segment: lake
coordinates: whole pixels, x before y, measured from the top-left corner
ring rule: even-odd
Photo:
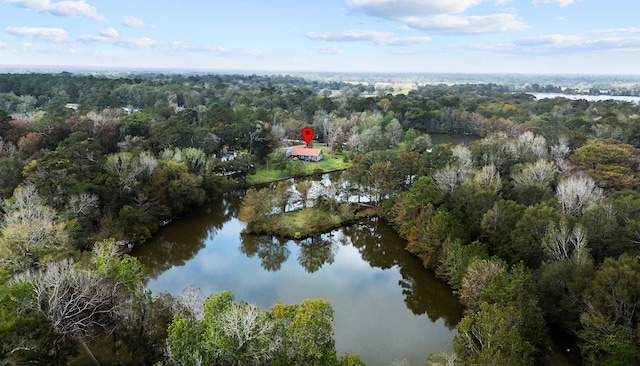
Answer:
[[[633,103],[638,104],[640,103],[640,97],[636,96],[621,96],[599,95],[566,94],[558,93],[527,93],[534,96],[537,100],[544,99],[555,98],[559,97],[574,100],[581,100],[583,99],[589,101],[600,101],[611,100],[629,102]]]
[[[152,240],[132,252],[151,272],[147,287],[154,293],[167,292],[177,296],[186,286],[195,285],[206,294],[227,289],[233,292],[238,300],[252,303],[267,309],[277,302],[298,303],[305,299],[322,298],[330,301],[335,311],[334,327],[337,352],[339,356],[346,352],[359,354],[368,365],[388,365],[395,360],[405,360],[411,365],[422,365],[427,354],[452,350],[452,339],[464,310],[449,287],[424,268],[419,260],[404,250],[406,243],[382,220],[368,219],[321,236],[299,241],[284,240],[272,237],[241,235],[244,224],[237,219],[242,192],[231,192],[162,229]]]

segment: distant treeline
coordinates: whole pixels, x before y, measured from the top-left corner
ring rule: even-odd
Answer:
[[[138,339],[146,363],[161,362],[167,341],[185,357],[194,354],[185,339],[198,332],[228,327],[212,315],[271,317],[276,315],[228,302],[207,305],[204,319],[150,321],[148,314],[170,314],[171,301],[152,297],[141,288],[144,270],[132,258],[117,256],[118,244],[144,242],[165,222],[213,198],[218,192],[245,183],[247,176],[262,164],[288,171],[294,163],[279,148],[286,139],[299,139],[301,128],[312,125],[319,141],[351,163],[349,190],[367,195],[378,210],[408,242],[407,248],[458,291],[469,312],[460,324],[453,357],[463,364],[531,365],[540,360],[548,327],[576,336],[585,364],[638,364],[640,287],[638,249],[640,226],[640,106],[628,102],[572,100],[561,98],[539,100],[499,84],[421,85],[404,94],[377,85],[308,80],[290,76],[214,75],[191,76],[150,74],[125,79],[66,74],[0,74],[0,284],[0,322],[1,356],[18,363],[64,364],[74,346],[96,336],[112,333],[114,356],[124,363],[137,359],[125,339]],[[94,309],[95,313],[78,312],[70,323],[60,322],[42,298],[55,280],[65,286],[69,309]],[[470,146],[432,145],[428,134],[447,133],[484,137]],[[278,308],[278,324],[264,323],[284,337],[282,325],[296,320],[298,308]],[[285,364],[299,356],[284,346],[269,354]],[[206,336],[196,349],[207,362],[216,358]],[[336,362],[332,340],[327,338],[321,356]],[[243,151],[239,158],[228,160],[229,151]],[[118,308],[110,299],[118,298],[129,308]],[[223,363],[241,356],[226,353]]]

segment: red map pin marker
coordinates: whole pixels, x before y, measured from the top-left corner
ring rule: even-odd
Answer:
[[[314,131],[313,129],[309,127],[304,127],[306,128],[302,129],[301,134],[307,145],[309,145],[310,142],[314,135]]]

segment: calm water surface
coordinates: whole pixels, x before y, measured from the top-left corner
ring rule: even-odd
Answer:
[[[412,365],[423,365],[427,353],[451,350],[455,328],[462,315],[462,307],[448,287],[423,268],[419,260],[404,251],[405,242],[385,223],[377,220],[367,220],[322,236],[299,241],[291,241],[268,237],[242,235],[243,224],[236,218],[239,207],[240,193],[236,192],[226,195],[189,216],[176,221],[161,231],[150,241],[133,252],[150,270],[151,274],[147,287],[155,293],[166,292],[177,295],[186,287],[192,284],[202,289],[205,294],[230,289],[238,300],[253,303],[263,308],[270,308],[275,302],[298,303],[307,298],[321,298],[330,300],[335,310],[334,330],[338,354],[357,352],[368,365],[388,365],[394,360],[406,360]]]
[[[537,100],[543,99],[554,98],[559,97],[573,100],[577,100],[598,101],[613,100],[618,101],[629,102],[633,103],[640,104],[640,97],[634,96],[620,96],[598,95],[576,95],[572,94],[552,93],[527,93],[536,97]]]

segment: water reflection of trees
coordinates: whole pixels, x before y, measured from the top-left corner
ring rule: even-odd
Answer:
[[[406,242],[402,239],[382,220],[370,219],[341,229],[334,237],[325,235],[306,239],[296,243],[299,247],[298,262],[310,273],[316,272],[326,263],[333,263],[340,245],[353,245],[359,252],[362,257],[372,268],[389,269],[397,265],[402,278],[398,283],[402,290],[406,306],[416,315],[426,314],[432,322],[442,318],[449,328],[455,327],[462,315],[462,307],[447,285],[426,271],[420,260],[405,250]],[[153,278],[174,266],[181,266],[194,257],[213,238],[223,225],[237,216],[241,192],[225,193],[224,198],[218,199],[163,229],[149,242],[134,251],[135,255],[147,266]],[[293,242],[268,236],[242,235],[240,251],[249,257],[258,256],[264,269],[270,271],[278,271],[290,255],[290,247]]]
[[[344,236],[342,240],[344,245],[350,243],[358,249],[363,258],[373,267],[388,269],[394,266],[398,266],[402,279],[398,282],[402,289],[407,307],[416,315],[426,314],[432,322],[442,318],[446,326],[453,330],[461,318],[463,308],[448,286],[426,270],[418,258],[410,254],[405,250],[406,242],[399,237],[384,221],[370,220],[343,229]]]
[[[271,236],[241,235],[241,242],[240,251],[248,257],[252,257],[257,254],[261,261],[261,266],[268,271],[278,271],[282,265],[288,258],[290,254],[287,244],[288,240]]]
[[[152,279],[174,266],[181,266],[194,257],[215,235],[225,224],[237,215],[239,204],[239,193],[229,193],[224,196],[214,200],[209,204],[203,206],[187,216],[177,219],[173,223],[162,229],[151,239],[140,247],[134,249],[133,254],[145,265]]]
[[[398,282],[403,289],[403,293],[407,307],[416,315],[426,314],[432,322],[442,318],[446,326],[450,329],[455,328],[462,317],[463,308],[448,286],[443,282],[437,279],[434,275],[426,273],[424,267],[417,269],[414,265],[407,263],[399,263],[400,268],[400,272],[403,278]]]
[[[364,260],[368,262],[372,267],[384,269],[388,269],[396,265],[396,258],[398,254],[398,249],[391,245],[384,238],[388,235],[380,230],[385,228],[379,224],[376,218],[371,218],[368,222],[364,222],[344,228],[343,231],[345,239],[349,241],[359,252]]]
[[[337,244],[329,237],[325,235],[320,236],[314,236],[298,242],[299,250],[298,260],[300,264],[307,272],[312,273],[316,272],[318,270],[326,263],[330,264],[334,262],[335,256],[339,249]]]
[[[278,271],[290,255],[290,250],[288,247],[289,240],[272,236],[260,236],[244,234],[241,237],[241,244],[240,251],[248,257],[252,257],[256,255],[260,258],[262,267],[268,271]],[[299,246],[298,262],[307,272],[312,273],[317,271],[326,263],[333,263],[339,246],[330,238],[326,236],[314,236],[294,243]]]

